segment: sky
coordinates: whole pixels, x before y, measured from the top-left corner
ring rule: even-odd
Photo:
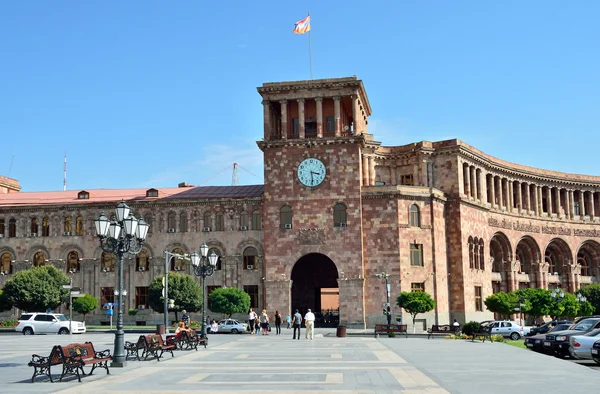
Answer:
[[[600,144],[600,31],[600,1],[509,0],[501,1],[297,1],[226,2],[129,0],[125,1],[0,1],[0,174],[19,180],[23,191],[62,190],[64,153],[67,157],[67,186],[68,190],[176,187],[181,181],[198,186],[232,185],[233,162],[239,163],[239,184],[263,184],[262,153],[255,143],[263,137],[262,104],[256,88],[266,82],[310,79],[309,36],[292,34],[293,24],[310,13],[313,75],[315,79],[357,75],[364,83],[373,110],[368,129],[385,146],[458,138],[499,159],[544,169],[600,176],[595,154]]]

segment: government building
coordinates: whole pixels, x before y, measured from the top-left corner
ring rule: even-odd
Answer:
[[[417,329],[450,322],[492,319],[483,302],[492,293],[530,287],[559,288],[572,293],[588,283],[600,281],[600,177],[570,174],[528,167],[495,158],[460,140],[423,141],[401,146],[386,146],[369,133],[370,104],[362,81],[354,77],[303,81],[266,83],[258,88],[264,110],[264,133],[257,143],[264,156],[264,185],[195,187],[182,182],[179,187],[117,190],[80,190],[45,192],[21,192],[18,181],[0,176],[0,287],[17,272],[41,265],[54,265],[73,278],[73,285],[98,298],[101,304],[113,301],[117,280],[115,255],[102,253],[93,222],[100,212],[110,213],[124,199],[138,219],[143,217],[151,226],[143,251],[124,261],[125,309],[136,308],[140,312],[133,317],[125,315],[125,324],[162,323],[163,316],[148,309],[148,285],[167,270],[194,275],[189,261],[166,258],[164,251],[181,254],[196,252],[204,241],[219,257],[216,274],[206,279],[206,294],[218,287],[238,287],[250,294],[254,309],[279,310],[284,316],[295,309],[318,311],[319,325],[341,324],[358,329],[387,321],[382,312],[388,296],[382,275],[387,276],[393,318],[412,325],[411,318],[394,304],[400,291],[426,291],[437,301],[435,311],[418,316]],[[87,319],[88,323],[107,324],[108,318],[101,308]],[[3,316],[20,313],[14,309]]]

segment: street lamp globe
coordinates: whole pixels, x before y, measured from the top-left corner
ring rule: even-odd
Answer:
[[[200,248],[201,254],[202,257],[206,258],[208,254],[208,246],[204,242]]]

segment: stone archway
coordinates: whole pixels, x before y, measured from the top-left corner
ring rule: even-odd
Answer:
[[[555,287],[553,286],[563,287],[568,290],[570,287],[572,281],[570,267],[573,258],[571,250],[566,242],[559,238],[554,238],[549,243],[546,248],[544,255],[544,260],[548,267],[549,282],[549,286]]]
[[[489,244],[491,261],[492,280],[493,292],[507,292],[511,291],[510,278],[508,274],[510,271],[510,265],[512,262],[512,249],[509,241],[505,234],[501,232],[497,232],[492,237]]]
[[[526,287],[543,287],[543,281],[540,275],[538,265],[541,261],[541,254],[540,249],[536,241],[531,236],[523,236],[518,242],[516,248],[516,262],[519,262],[518,271],[522,274],[526,274],[529,281]],[[522,288],[519,283],[519,288]]]
[[[292,314],[297,308],[303,317],[309,307],[316,315],[315,327],[336,327],[339,321],[339,295],[338,280],[339,276],[336,266],[330,258],[320,253],[310,253],[300,258],[295,264],[291,273],[292,286],[291,293],[291,308]]]
[[[591,277],[600,276],[600,245],[597,241],[588,240],[581,244],[577,253],[577,263],[580,267],[580,275],[583,277],[590,277],[589,282],[591,282]]]

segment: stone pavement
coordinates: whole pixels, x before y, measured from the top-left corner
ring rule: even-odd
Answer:
[[[40,377],[34,384],[28,383],[33,370],[26,365],[32,353],[48,354],[53,344],[74,342],[93,341],[97,349],[112,348],[113,334],[88,334],[77,336],[44,336],[26,337],[15,335],[0,335],[0,375],[5,393],[49,392],[64,393],[162,393],[201,392],[236,393],[296,393],[300,392],[437,394],[448,393],[529,393],[537,391],[554,392],[595,392],[600,384],[600,372],[581,365],[502,344],[420,338],[356,336],[337,338],[333,329],[317,329],[314,340],[291,340],[291,330],[283,329],[283,335],[210,335],[208,348],[185,352],[176,352],[173,359],[169,354],[161,361],[129,361],[125,368],[113,368],[108,376],[101,370],[88,377],[53,384]],[[138,335],[126,334],[126,340],[132,340]]]

